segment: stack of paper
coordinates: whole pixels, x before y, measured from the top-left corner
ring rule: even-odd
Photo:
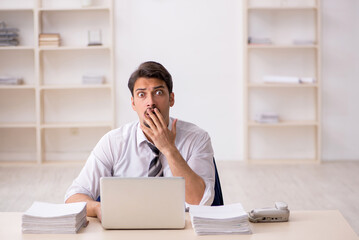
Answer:
[[[278,123],[279,121],[279,115],[276,113],[262,113],[255,116],[255,121],[261,123]]]
[[[227,205],[221,206],[190,206],[190,214],[193,228],[198,235],[233,234],[252,234],[250,227],[247,214],[240,203],[236,204]]]
[[[315,45],[316,42],[314,40],[306,39],[294,39],[293,42],[294,45]]]
[[[87,225],[86,212],[86,203],[84,202],[65,204],[55,204],[40,202],[34,202],[32,206],[23,214],[22,219],[22,229],[23,233],[30,233],[37,234],[41,233],[54,234],[65,234],[77,233],[81,227]]]
[[[309,77],[301,77],[300,79],[300,83],[315,83],[316,82],[315,78]]]
[[[105,82],[105,76],[101,75],[93,75],[87,74],[89,75],[83,75],[82,78],[82,83],[85,84],[104,84]]]
[[[18,34],[19,30],[16,28],[10,28],[6,27],[6,23],[2,21],[0,23],[0,46],[17,46],[19,43],[18,38]]]
[[[255,37],[257,38],[253,37],[248,37],[248,44],[272,44],[272,40],[269,38],[263,38]]]
[[[305,83],[315,83],[315,79],[311,77],[305,77],[287,76],[265,76],[264,75],[263,80],[265,83],[290,83],[296,84]]]
[[[300,81],[299,77],[289,76],[264,76],[263,79],[265,83],[297,83],[295,84],[300,83]]]

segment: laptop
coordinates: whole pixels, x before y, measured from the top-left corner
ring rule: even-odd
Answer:
[[[155,177],[133,178],[109,177],[101,177],[100,182],[101,205],[102,217],[102,226],[106,229],[180,229],[185,227],[185,182],[184,178],[178,177]]]

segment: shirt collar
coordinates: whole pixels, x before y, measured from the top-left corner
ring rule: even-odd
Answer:
[[[141,147],[139,146],[144,142],[149,142],[147,138],[143,132],[140,126],[140,122],[138,120],[137,127],[137,131],[136,135],[137,139],[137,147]],[[172,128],[172,124],[173,120],[170,116],[169,121],[169,125],[168,127],[170,131]]]

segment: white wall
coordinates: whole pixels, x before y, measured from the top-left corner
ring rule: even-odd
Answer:
[[[322,158],[328,160],[335,160],[339,159],[348,160],[359,160],[359,130],[358,126],[359,114],[359,109],[358,105],[359,99],[359,49],[358,45],[359,41],[359,2],[356,0],[347,0],[343,1],[331,0],[323,0],[322,3],[322,62],[323,66],[322,71],[323,84],[322,99],[322,122],[323,126],[322,139]]]
[[[171,115],[187,121],[193,122],[209,132],[211,136],[216,158],[220,160],[238,160],[243,158],[243,136],[242,127],[243,123],[242,84],[242,1],[234,0],[173,0],[169,1],[159,0],[123,0],[115,2],[116,61],[117,127],[137,118],[130,105],[130,94],[127,88],[127,80],[130,75],[141,62],[151,60],[160,61],[173,75],[176,102]],[[359,4],[357,0],[338,1],[334,0],[323,0],[322,5],[323,10],[322,25],[322,57],[323,97],[322,108],[323,138],[322,151],[324,160],[339,159],[359,159],[359,149],[355,146],[359,135],[355,120],[358,119],[359,112],[356,107],[359,98],[356,92],[359,86],[358,53],[358,29],[355,25],[358,21]]]
[[[130,75],[141,62],[149,60],[154,60],[163,64],[171,72],[174,82],[175,104],[171,111],[172,116],[183,120],[192,122],[209,132],[217,159],[242,159],[242,69],[242,37],[241,32],[242,24],[241,3],[237,0],[173,0],[169,1],[159,0],[122,0],[115,3],[115,11],[116,53],[117,122],[118,126],[138,118],[130,105],[130,93],[127,87],[127,82]]]

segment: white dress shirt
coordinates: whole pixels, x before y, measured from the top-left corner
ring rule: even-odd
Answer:
[[[92,151],[79,175],[68,189],[65,196],[65,201],[71,196],[78,193],[85,194],[96,200],[100,194],[100,178],[112,176],[117,177],[147,177],[150,163],[154,156],[154,154],[147,144],[148,141],[140,127],[139,121],[135,121],[113,130],[104,135]],[[176,135],[175,144],[180,153],[192,170],[204,180],[206,187],[200,205],[211,205],[214,198],[215,173],[213,161],[213,151],[210,138],[208,133],[191,123],[178,120],[176,126]],[[161,153],[159,158],[163,167],[164,178],[173,176],[170,168],[164,155]],[[173,119],[170,118],[169,128],[171,128]]]

